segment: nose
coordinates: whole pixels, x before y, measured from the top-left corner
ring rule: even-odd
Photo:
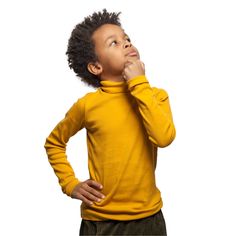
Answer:
[[[132,43],[126,40],[124,44],[124,48],[132,47],[130,46],[133,44],[130,44]]]

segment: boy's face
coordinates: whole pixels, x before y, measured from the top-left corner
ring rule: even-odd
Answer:
[[[105,79],[114,80],[121,80],[123,71],[126,63],[131,60],[136,60],[140,58],[138,50],[132,45],[128,36],[121,27],[111,24],[105,24],[98,28],[93,34],[92,39],[95,45],[95,52],[98,58],[98,62],[102,69],[99,75],[101,80]]]

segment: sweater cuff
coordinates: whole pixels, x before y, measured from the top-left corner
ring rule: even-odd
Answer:
[[[145,83],[149,83],[149,82],[146,77],[145,75],[141,75],[137,76],[127,81],[128,89],[130,90],[134,89],[132,88],[139,84]]]
[[[64,192],[65,193],[69,196],[71,197],[71,195],[74,189],[80,182],[78,179],[76,179],[74,180],[66,186],[66,188]]]

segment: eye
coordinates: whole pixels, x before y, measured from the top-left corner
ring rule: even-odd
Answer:
[[[119,43],[115,40],[111,42],[110,46],[117,45]]]
[[[130,38],[126,38],[127,41],[130,42],[131,42],[131,39]]]

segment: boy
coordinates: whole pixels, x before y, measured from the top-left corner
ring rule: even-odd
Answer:
[[[155,183],[155,172],[157,157],[157,148],[169,145],[175,139],[175,131],[168,96],[165,90],[151,87],[145,75],[144,63],[140,61],[138,50],[133,46],[129,37],[121,27],[119,20],[119,13],[108,13],[105,8],[102,12],[98,12],[85,18],[83,22],[77,25],[74,29],[69,40],[67,53],[69,65],[82,80],[90,86],[97,88],[96,92],[91,92],[78,99],[68,111],[64,119],[58,123],[46,140],[45,147],[48,155],[49,161],[57,176],[63,192],[73,198],[81,200],[81,214],[82,220],[80,228],[80,235],[166,235],[166,227],[164,218],[161,211],[162,203],[161,194]],[[83,128],[87,129],[88,161],[90,180],[82,181],[77,179],[71,166],[67,160],[66,151],[66,144],[70,137]]]

